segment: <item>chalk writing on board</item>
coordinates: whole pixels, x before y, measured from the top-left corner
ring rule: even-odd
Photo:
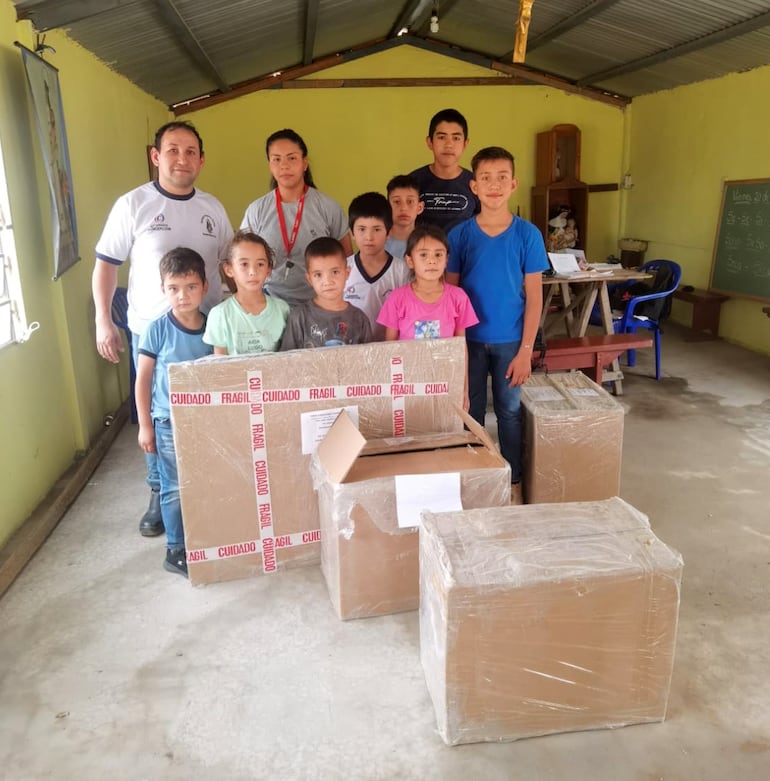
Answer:
[[[724,182],[722,205],[713,259],[711,288],[722,292],[762,299],[770,298],[770,179]]]

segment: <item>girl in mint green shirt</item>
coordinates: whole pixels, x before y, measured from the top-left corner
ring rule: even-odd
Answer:
[[[273,253],[266,241],[252,232],[242,229],[236,233],[230,243],[226,260],[222,261],[222,269],[230,287],[235,289],[232,295],[209,312],[203,341],[214,347],[214,353],[218,355],[233,355],[276,351],[280,344],[288,316],[289,306],[284,300],[265,294],[263,287],[273,268]]]

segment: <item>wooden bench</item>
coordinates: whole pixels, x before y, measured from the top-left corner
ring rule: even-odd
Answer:
[[[557,371],[577,369],[590,369],[596,383],[602,384],[603,369],[608,366],[624,352],[630,349],[642,349],[652,347],[653,343],[652,336],[629,333],[623,334],[606,334],[569,338],[548,339],[543,366],[539,367],[539,357],[533,355],[533,368],[542,368],[548,371]]]
[[[693,308],[691,327],[691,337],[698,339],[714,339],[718,337],[721,304],[728,300],[730,296],[701,289],[684,290],[680,287],[673,294],[673,298],[692,304]]]

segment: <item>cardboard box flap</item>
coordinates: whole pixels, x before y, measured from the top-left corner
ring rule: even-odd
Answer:
[[[342,483],[366,444],[366,440],[355,425],[345,410],[342,410],[317,448],[317,458],[333,482]]]
[[[497,452],[496,446],[485,429],[461,407],[454,402],[450,402],[465,425],[482,442],[491,450]]]
[[[439,433],[396,438],[392,437],[367,440],[363,450],[359,455],[363,457],[375,455],[398,453],[454,447],[466,445],[480,445],[477,438],[471,431],[463,431],[454,433]]]

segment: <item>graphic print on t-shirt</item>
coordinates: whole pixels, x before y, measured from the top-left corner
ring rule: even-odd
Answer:
[[[440,320],[427,320],[421,321],[415,321],[414,334],[414,339],[436,339],[440,338]]]

